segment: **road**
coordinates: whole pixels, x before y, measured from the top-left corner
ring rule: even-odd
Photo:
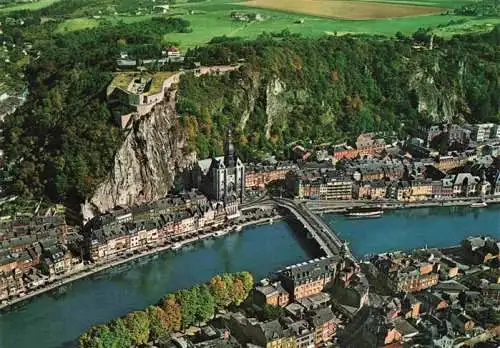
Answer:
[[[344,255],[356,263],[358,262],[350,250],[332,229],[319,217],[310,211],[305,204],[298,203],[290,199],[280,198],[274,198],[273,200],[277,205],[287,209],[297,217],[297,218],[311,234],[312,236],[318,243],[327,256],[339,255],[344,251]]]

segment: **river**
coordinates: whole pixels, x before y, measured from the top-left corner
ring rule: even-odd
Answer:
[[[361,257],[371,253],[377,253],[398,250],[409,250],[426,246],[433,247],[445,247],[458,244],[464,239],[472,235],[488,235],[493,237],[500,238],[500,205],[493,205],[486,208],[454,207],[441,207],[419,208],[403,210],[386,211],[382,218],[370,219],[350,219],[341,215],[331,214],[326,215],[325,219],[332,228],[338,233],[340,237],[348,241],[350,247],[356,256]]]
[[[73,347],[75,339],[84,331],[94,324],[108,321],[134,310],[142,309],[156,302],[166,294],[174,290],[207,281],[215,274],[249,270],[257,280],[287,265],[306,260],[310,258],[287,224],[283,221],[272,224],[246,228],[241,231],[216,240],[206,240],[174,252],[164,252],[155,258],[151,257],[99,273],[88,278],[78,280],[68,285],[64,292],[55,291],[21,303],[9,312],[0,314],[0,348],[54,348]]]
[[[67,286],[63,292],[55,291],[21,303],[8,312],[0,314],[0,348],[54,348],[73,347],[76,338],[93,324],[105,322],[134,310],[141,309],[155,303],[168,292],[209,280],[211,276],[218,273],[248,270],[258,279],[287,265],[306,260],[312,255],[305,251],[304,243],[297,239],[287,223],[279,222],[272,225],[264,225],[246,228],[242,231],[216,240],[204,241],[173,253],[169,252],[100,273],[85,279],[78,280]],[[347,239],[355,255],[362,256],[369,253],[429,246],[440,247],[458,243],[468,235],[487,234],[500,238],[500,206],[483,209],[461,208],[424,208],[386,212],[382,218],[355,220],[332,214],[324,217],[341,237]]]

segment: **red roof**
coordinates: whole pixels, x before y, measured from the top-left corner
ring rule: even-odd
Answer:
[[[175,46],[171,46],[166,50],[169,52],[178,52],[178,50]]]

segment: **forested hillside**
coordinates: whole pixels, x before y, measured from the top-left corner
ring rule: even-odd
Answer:
[[[315,143],[348,139],[365,131],[391,131],[410,133],[419,127],[443,120],[461,122],[499,122],[500,89],[499,84],[500,68],[499,27],[492,32],[483,36],[457,37],[448,41],[434,38],[431,51],[430,38],[423,31],[410,39],[400,35],[398,39],[390,40],[374,37],[326,37],[316,40],[305,39],[285,33],[279,36],[264,36],[252,43],[220,39],[214,44],[191,53],[205,64],[234,62],[241,57],[247,57],[247,63],[240,72],[221,77],[185,78],[181,83],[178,111],[183,114],[193,148],[203,156],[221,152],[223,133],[229,124],[234,124],[239,131],[238,144],[240,151],[249,159],[264,151],[280,152],[286,143],[298,140],[311,140]]]
[[[181,81],[177,104],[191,147],[203,157],[222,152],[222,136],[229,125],[234,126],[238,132],[237,143],[239,153],[247,160],[266,152],[282,153],[287,143],[295,140],[340,141],[364,131],[379,130],[406,132],[440,120],[453,120],[473,122],[499,121],[500,27],[486,35],[458,37],[446,42],[436,38],[430,51],[430,39],[423,31],[411,39],[400,35],[395,39],[376,37],[326,36],[319,39],[306,39],[284,32],[278,35],[263,35],[255,41],[219,38],[210,45],[187,52],[186,66],[198,61],[204,64],[233,64],[245,59],[241,70],[224,76],[210,76],[199,78],[187,75]],[[26,30],[22,33],[3,33],[14,40],[33,40],[35,47],[42,52],[40,58],[30,64],[27,72],[30,94],[27,103],[5,121],[1,147],[5,152],[5,163],[9,169],[10,181],[6,186],[14,193],[34,197],[44,195],[53,201],[80,200],[90,196],[112,167],[114,155],[121,145],[123,134],[114,124],[110,111],[106,107],[104,90],[115,68],[115,60],[124,44],[150,47],[156,51],[159,38],[155,27],[174,32],[188,31],[189,23],[181,19],[169,18],[133,25],[108,26],[61,35]]]

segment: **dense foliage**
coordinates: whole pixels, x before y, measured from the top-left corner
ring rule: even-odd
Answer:
[[[33,50],[42,52],[39,58],[33,61],[26,70],[30,95],[27,102],[13,115],[7,118],[3,130],[4,137],[1,148],[5,151],[6,161],[12,168],[10,175],[13,181],[7,185],[14,193],[29,197],[44,195],[55,201],[65,201],[70,198],[79,201],[91,194],[97,185],[108,172],[113,161],[113,157],[123,138],[121,130],[117,128],[112,116],[105,103],[105,91],[115,69],[115,61],[123,47],[138,45],[152,45],[160,42],[161,33],[186,30],[189,23],[181,19],[165,19],[161,18],[135,25],[104,26],[100,28],[62,35],[31,34],[43,36],[34,43]],[[30,30],[25,30],[27,37],[19,39],[30,40]]]
[[[110,323],[93,327],[86,333],[82,334],[79,341],[82,348],[112,348],[127,347],[133,345],[141,345],[182,329],[186,329],[193,325],[209,320],[215,315],[217,308],[225,308],[231,305],[239,305],[246,299],[253,286],[253,277],[248,271],[232,274],[215,275],[208,284],[197,285],[189,289],[183,289],[168,295],[161,300],[158,306],[151,306],[144,311],[133,312]]]
[[[500,8],[498,0],[483,0],[481,1],[476,1],[470,4],[467,4],[459,8],[454,11],[455,14],[464,16],[485,17],[496,17],[500,16]]]
[[[247,64],[238,72],[218,77],[213,76],[201,78],[187,77],[181,81],[178,105],[190,137],[192,147],[203,156],[221,153],[224,131],[231,123],[239,130],[237,145],[244,157],[250,158],[258,155],[260,151],[281,152],[288,142],[299,140],[319,142],[349,139],[365,131],[382,131],[411,132],[421,127],[445,119],[461,122],[499,122],[500,89],[498,77],[500,73],[500,26],[487,35],[457,37],[450,40],[435,39],[430,51],[430,36],[424,29],[410,38],[399,35],[397,39],[389,40],[373,37],[326,37],[315,40],[302,38],[285,32],[278,36],[264,35],[254,42],[250,43],[240,40],[220,38],[213,40],[213,44],[189,53],[205,64],[227,64],[245,56]],[[249,116],[243,128],[243,115]],[[269,134],[265,134],[266,126],[270,125]]]
[[[446,41],[434,38],[434,49],[414,49],[414,45],[430,46],[430,35],[423,29],[410,38],[400,35],[393,40],[374,36],[353,37],[349,36],[306,39],[285,31],[278,34],[264,34],[254,41],[246,41],[236,38],[215,38],[208,46],[188,51],[187,62],[200,61],[204,65],[236,63],[245,58],[245,64],[239,71],[221,76],[196,77],[185,75],[180,85],[178,107],[192,147],[202,157],[222,153],[222,143],[226,129],[230,126],[236,127],[236,144],[243,159],[252,159],[266,152],[283,153],[287,143],[297,140],[320,142],[346,140],[362,132],[372,130],[406,132],[445,118],[473,122],[499,121],[499,27],[490,33],[480,36],[462,36]],[[105,90],[115,68],[115,60],[121,51],[126,50],[139,57],[159,53],[164,33],[189,31],[189,23],[179,18],[158,18],[134,24],[103,25],[97,28],[55,35],[53,23],[38,25],[41,14],[37,12],[26,18],[27,23],[22,31],[14,27],[5,27],[1,38],[18,46],[31,41],[33,55],[41,54],[31,61],[26,70],[30,95],[26,104],[6,120],[0,146],[5,152],[9,181],[5,185],[11,192],[29,198],[44,196],[53,201],[78,203],[92,194],[111,168],[114,156],[123,139],[123,132],[115,126],[113,117],[105,103]],[[43,14],[57,16],[58,6],[77,6],[80,0],[70,0],[47,8]],[[420,105],[435,106],[434,114],[421,109]]]

